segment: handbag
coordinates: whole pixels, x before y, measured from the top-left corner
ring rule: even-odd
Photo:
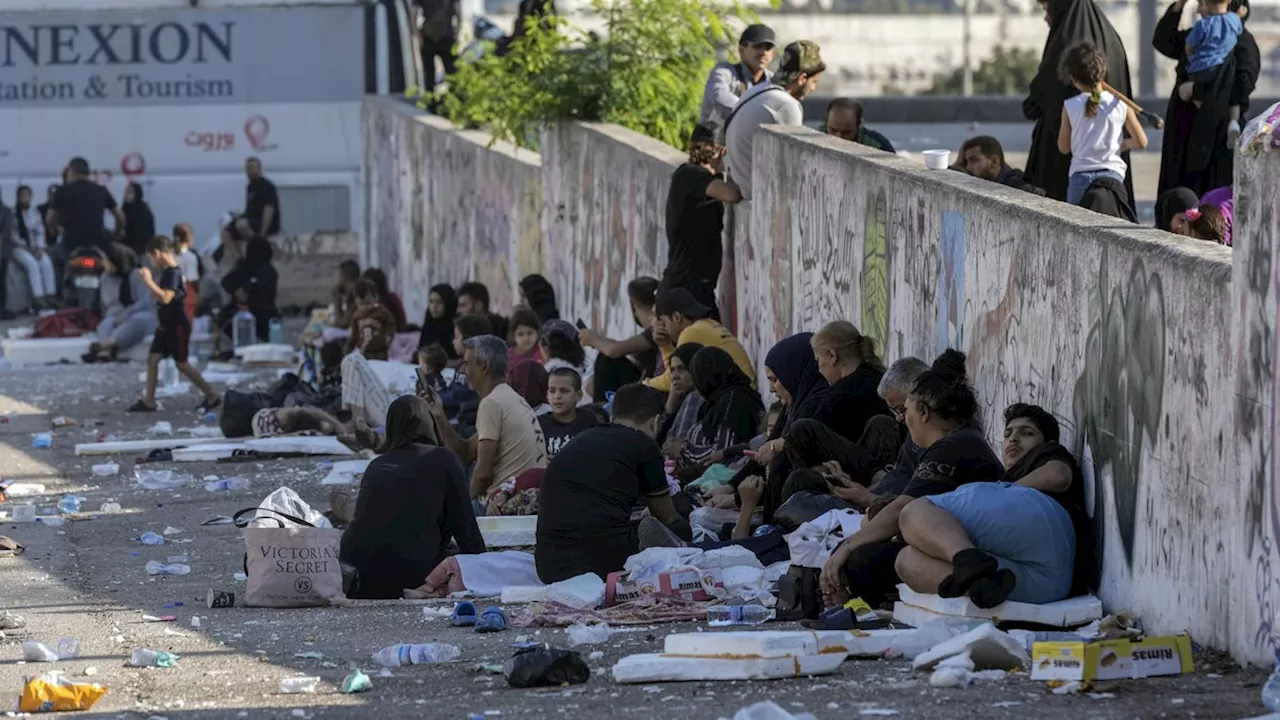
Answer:
[[[271,508],[253,507],[238,512],[233,519],[236,526],[244,528],[246,549],[244,567],[247,576],[243,603],[250,607],[305,607],[326,606],[345,598],[343,590],[343,572],[338,559],[342,530],[317,527],[297,517]],[[250,524],[255,521],[276,521],[278,528]]]

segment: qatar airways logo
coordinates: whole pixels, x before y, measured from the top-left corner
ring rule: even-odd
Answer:
[[[233,59],[233,39],[234,21],[216,23],[198,22],[182,23],[170,21],[153,25],[116,23],[102,24],[33,24],[25,26],[0,25],[0,66],[5,68],[77,66],[117,66],[158,64],[162,65],[231,63]]]

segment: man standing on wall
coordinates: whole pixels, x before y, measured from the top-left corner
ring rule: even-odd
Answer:
[[[772,74],[766,69],[773,59],[775,48],[775,35],[772,29],[762,24],[754,24],[747,27],[741,35],[738,48],[739,62],[735,64],[724,61],[717,63],[710,73],[706,84],[698,122],[702,125],[722,127],[744,93],[749,89],[769,80]]]
[[[125,218],[109,191],[91,180],[89,164],[84,158],[76,157],[71,160],[65,172],[66,182],[53,197],[46,222],[51,229],[61,228],[64,250],[68,255],[81,247],[102,247],[110,240],[105,227],[105,213],[110,212],[115,220],[115,231],[117,236],[121,234],[125,226]]]
[[[729,175],[740,188],[745,199],[751,199],[752,150],[754,137],[762,125],[771,124],[803,126],[802,100],[816,89],[820,75],[827,68],[821,58],[819,45],[811,41],[799,41],[786,46],[780,66],[770,82],[756,85],[745,93],[731,115],[727,118],[725,129]]]
[[[832,100],[828,106],[823,131],[829,135],[891,153],[896,152],[887,137],[880,133],[865,127],[862,105],[851,98],[839,97]]]
[[[424,86],[425,92],[430,93],[435,90],[437,83],[435,59],[439,58],[446,76],[452,74],[456,68],[456,58],[454,47],[458,40],[461,20],[460,0],[416,0],[421,16],[422,22],[419,30]]]
[[[725,203],[738,203],[743,195],[734,183],[725,180],[719,170],[725,147],[715,128],[701,124],[696,126],[691,136],[688,161],[677,168],[672,176],[666,207],[666,225],[668,241],[668,260],[658,292],[659,297],[669,289],[679,287],[687,289],[696,301],[710,309],[709,318],[718,322],[721,318],[717,304],[716,289],[722,266],[722,239]]]
[[[280,233],[280,222],[279,201],[276,186],[269,180],[264,177],[260,159],[251,156],[245,163],[245,172],[248,179],[244,214],[234,222],[239,240],[247,240],[255,236],[270,237]]]

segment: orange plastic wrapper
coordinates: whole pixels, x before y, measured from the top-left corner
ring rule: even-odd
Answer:
[[[59,674],[46,673],[28,679],[19,700],[19,711],[33,713],[89,710],[107,691],[106,687],[96,684],[79,684],[71,682]]]

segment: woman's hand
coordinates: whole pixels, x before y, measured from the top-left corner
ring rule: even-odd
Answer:
[[[767,467],[772,463],[779,453],[785,449],[785,440],[778,438],[765,443],[757,452],[755,460],[760,464]]]
[[[743,508],[748,506],[757,507],[763,494],[765,482],[763,478],[759,476],[750,476],[739,485],[738,492],[742,502]]]

